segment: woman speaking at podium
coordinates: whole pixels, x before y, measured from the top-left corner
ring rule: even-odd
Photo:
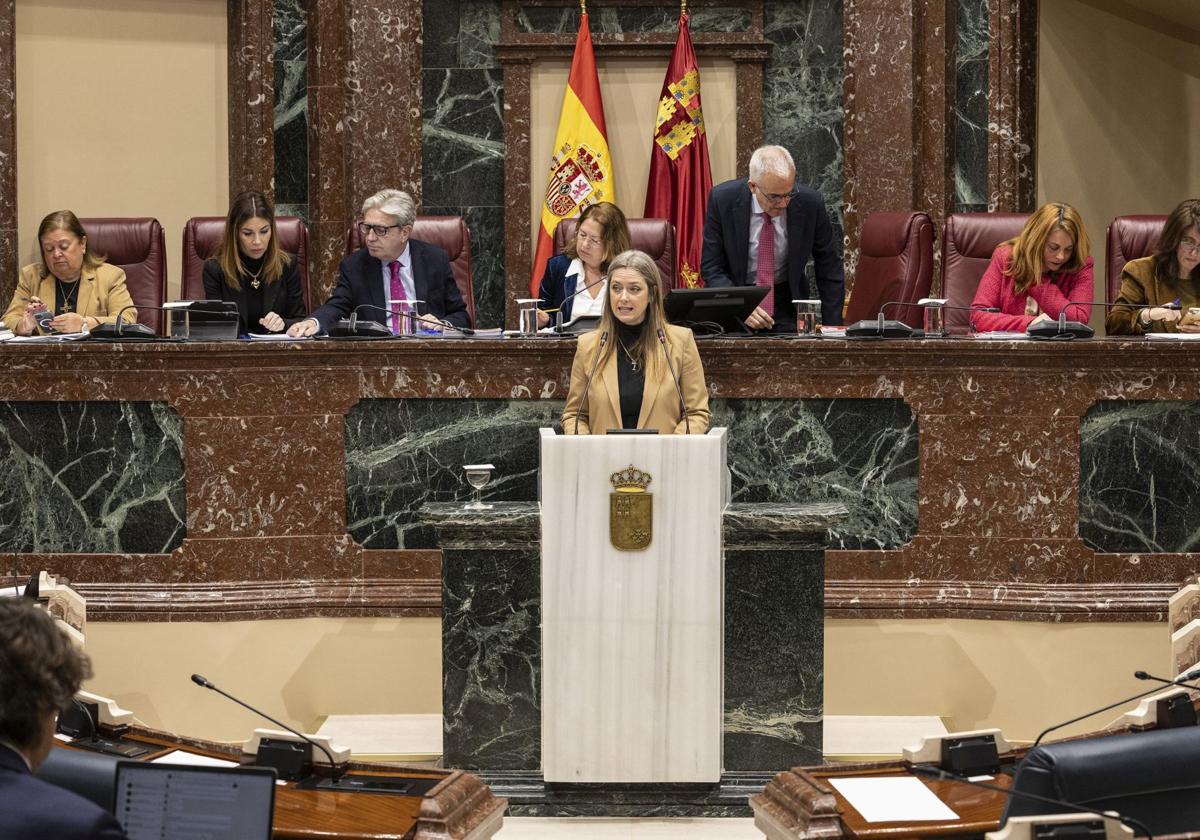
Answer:
[[[689,329],[666,323],[659,272],[649,254],[628,249],[610,261],[603,313],[597,329],[580,337],[572,367],[570,388],[562,419],[565,434],[603,434],[611,430],[634,429],[654,430],[663,434],[705,434],[710,422],[707,388],[694,337]]]

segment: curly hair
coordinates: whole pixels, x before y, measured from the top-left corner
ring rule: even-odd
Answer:
[[[31,601],[20,597],[2,597],[0,601],[0,737],[23,749],[33,746],[37,741],[43,717],[47,712],[63,708],[92,674],[90,660],[55,624],[51,616]]]

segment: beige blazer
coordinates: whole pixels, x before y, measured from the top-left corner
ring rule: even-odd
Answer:
[[[595,357],[600,333],[596,330],[580,337],[572,367],[570,388],[562,418],[564,433],[574,435],[577,416],[579,434],[605,434],[608,430],[622,428],[616,352],[611,353],[595,374],[585,404],[581,405],[584,386]],[[667,325],[666,334],[672,362],[679,377],[687,408],[691,434],[704,434],[710,422],[708,395],[702,365],[691,329]],[[648,367],[638,424],[638,429],[657,429],[660,434],[683,434],[685,430],[677,393],[666,363],[660,356],[656,367]]]
[[[94,269],[83,268],[81,275],[76,311],[86,317],[93,317],[104,323],[115,323],[118,312],[133,304],[126,286],[126,275],[121,268],[104,263]],[[3,318],[6,327],[14,331],[23,314],[29,298],[36,295],[53,311],[55,304],[55,277],[51,274],[41,277],[42,263],[34,263],[23,268],[11,303]],[[136,310],[128,310],[122,319],[127,323],[137,320]]]

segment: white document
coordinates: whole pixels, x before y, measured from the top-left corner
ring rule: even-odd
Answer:
[[[828,781],[867,822],[912,821],[957,821],[960,817],[941,801],[920,779],[911,777],[862,777],[829,779]]]
[[[1200,340],[1200,333],[1162,333],[1152,332],[1146,334],[1146,339],[1161,341],[1193,341]]]
[[[294,337],[290,336],[285,332],[264,334],[248,333],[250,341],[302,341],[311,340],[313,336]]]
[[[1024,332],[996,331],[974,333],[971,337],[978,340],[1000,340],[1017,341],[1030,340],[1030,336]]]
[[[154,759],[151,763],[164,763],[191,766],[208,767],[236,767],[240,765],[237,761],[215,758],[208,756],[176,750]]]

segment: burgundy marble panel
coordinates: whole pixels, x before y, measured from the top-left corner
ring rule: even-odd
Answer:
[[[187,496],[187,530],[189,537],[227,537],[270,538],[303,534],[341,534],[345,532],[343,440],[343,416],[335,414],[291,417],[189,418],[185,419]]]
[[[17,237],[16,128],[16,112],[15,43],[16,37],[15,0],[0,0],[0,301],[8,302],[12,297],[19,269]]]
[[[848,284],[856,266],[861,225],[870,213],[915,208],[930,212],[938,226],[953,204],[953,109],[954,0],[846,0],[844,11],[844,222]]]
[[[531,61],[503,61],[502,65],[505,100],[503,131],[505,154],[504,170],[505,288],[505,324],[511,327],[518,323],[516,299],[528,297],[532,268],[532,231],[529,215],[531,180],[530,141],[530,111]]]
[[[1028,212],[1034,209],[1036,197],[1037,28],[1037,0],[992,0],[989,4],[989,29],[988,204],[992,212]]]
[[[228,7],[228,100],[230,197],[248,190],[260,190],[271,196],[274,189],[274,81],[272,20],[274,0],[230,0]]]
[[[349,95],[345,124],[348,131],[349,197],[352,208],[357,208],[364,199],[385,186],[407,190],[419,204],[421,188],[421,60],[422,0],[370,0],[347,5],[348,43],[343,82]]]

